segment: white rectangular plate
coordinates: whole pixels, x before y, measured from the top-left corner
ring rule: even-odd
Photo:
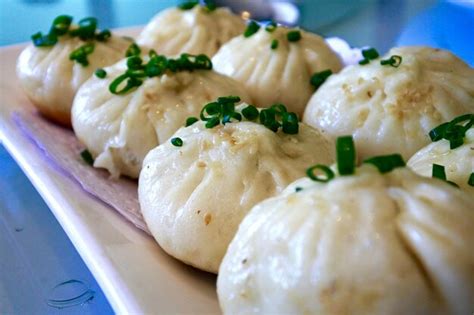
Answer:
[[[28,139],[16,125],[11,117],[12,112],[19,108],[31,108],[32,106],[20,88],[15,73],[16,59],[25,45],[17,45],[0,49],[0,135],[2,142],[26,174],[48,205],[98,282],[115,311],[122,314],[168,314],[172,313],[213,314],[220,313],[215,290],[215,276],[201,272],[182,264],[165,254],[153,239],[125,220],[111,208],[96,199],[81,189],[78,183],[66,177],[49,164],[35,144]]]

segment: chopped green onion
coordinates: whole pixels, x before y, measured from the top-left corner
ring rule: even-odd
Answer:
[[[175,137],[171,139],[172,146],[173,145],[179,147],[181,147],[183,145],[183,141],[182,139],[178,137]]]
[[[207,121],[211,119],[220,113],[220,107],[219,103],[215,102],[211,102],[211,103],[206,104],[202,109],[200,113],[200,119],[204,121]],[[206,116],[206,114],[208,115],[210,116]]]
[[[454,149],[460,146],[464,143],[464,139],[467,131],[474,125],[474,114],[466,114],[455,118],[450,122],[444,123],[432,129],[429,133],[430,138],[434,142],[444,139],[448,140],[450,143],[450,149]],[[461,124],[467,121],[468,122],[464,125]]]
[[[354,143],[352,136],[343,136],[337,138],[336,145],[337,166],[339,174],[344,176],[345,175],[350,175],[354,174],[356,161],[356,153]]]
[[[250,21],[248,25],[247,26],[246,30],[245,30],[243,35],[247,38],[250,37],[256,33],[260,28],[259,24],[254,21]]]
[[[282,115],[282,131],[287,134],[297,134],[299,130],[299,126],[297,114],[293,113],[284,112]]]
[[[64,35],[68,32],[73,19],[71,16],[65,15],[61,15],[57,17],[56,17],[53,22],[49,34],[59,36]]]
[[[435,178],[437,178],[446,181],[447,177],[446,179],[445,167],[441,165],[435,164],[433,164],[432,167],[432,177]]]
[[[87,149],[85,149],[79,153],[82,158],[87,164],[92,166],[94,163],[94,159],[91,154]]]
[[[388,65],[397,68],[402,62],[402,57],[398,55],[392,55],[389,59],[383,60],[380,61],[380,64],[383,65]]]
[[[88,40],[93,39],[95,38],[95,34],[97,27],[97,19],[93,17],[88,17],[79,21],[79,24],[78,22],[79,27],[71,31],[70,30],[70,35],[79,37],[82,40]]]
[[[260,111],[259,115],[260,123],[266,127],[276,133],[281,126],[281,125],[276,119],[276,114],[275,110],[271,108],[267,108]]]
[[[134,55],[132,56],[127,58],[127,68],[130,70],[139,70],[143,68],[142,65],[143,61],[140,56]]]
[[[192,125],[199,120],[198,118],[194,117],[189,117],[186,119],[185,126],[187,127]]]
[[[256,107],[252,105],[249,105],[242,110],[242,114],[247,120],[251,121],[255,120],[259,117],[259,113],[257,108]]]
[[[198,0],[192,0],[190,1],[186,1],[178,5],[178,8],[182,10],[189,10],[193,8],[200,3],[199,2]]]
[[[282,114],[287,112],[287,110],[285,106],[286,105],[284,105],[280,103],[275,103],[277,104],[273,104],[270,108],[276,112],[278,114],[282,115]]]
[[[378,51],[374,48],[370,48],[368,49],[362,50],[362,55],[364,58],[369,60],[373,60],[379,57],[379,55]]]
[[[363,50],[362,51],[362,56],[365,58],[360,61],[359,62],[360,65],[365,65],[369,63],[371,59],[372,60],[373,60],[379,57],[379,54],[376,49],[372,48],[367,49]]]
[[[135,56],[139,56],[141,52],[141,50],[139,46],[136,43],[132,43],[127,49],[125,53],[125,56],[128,57]]]
[[[58,40],[56,35],[48,34],[43,36],[41,32],[32,35],[31,38],[35,47],[47,47],[54,46],[57,42]]]
[[[301,38],[301,34],[299,30],[295,30],[287,33],[287,38],[289,42],[296,42],[300,40]]]
[[[234,112],[230,114],[228,114],[223,116],[222,121],[223,125],[224,125],[229,122],[233,119],[237,121],[241,121],[242,119],[242,115],[240,113]]]
[[[270,33],[275,31],[277,27],[277,24],[273,21],[271,21],[265,26],[265,30]]]
[[[474,173],[473,171],[470,175],[468,182],[468,185],[473,186],[474,186]]]
[[[249,105],[242,109],[240,113],[235,110],[235,104],[241,100],[239,96],[228,96],[226,97],[220,97],[214,102],[206,104],[202,109],[199,116],[201,120],[206,122],[206,128],[213,128],[221,123],[224,125],[227,123],[234,121],[242,121],[242,117],[250,121],[254,121],[259,118],[260,123],[272,131],[277,132],[280,127],[282,127],[282,132],[289,134],[297,134],[299,130],[299,124],[297,114],[289,112],[283,104],[275,104],[270,107],[259,111],[254,105]]]
[[[119,76],[113,81],[112,82],[109,87],[109,91],[113,94],[123,95],[134,89],[142,84],[142,80],[132,77],[131,77],[126,73]],[[122,89],[119,89],[120,86],[123,86]],[[125,81],[125,85],[123,84]]]
[[[310,83],[317,89],[323,84],[330,75],[332,75],[332,71],[329,69],[319,72],[313,74],[310,80]]]
[[[274,50],[278,48],[279,43],[277,39],[273,39],[270,46],[271,49]]]
[[[73,37],[78,37],[84,41],[92,41],[90,40],[105,41],[111,37],[111,32],[108,30],[104,30],[96,34],[97,26],[97,19],[90,17],[80,20],[77,28],[71,29],[72,17],[67,15],[60,15],[54,19],[48,34],[44,35],[40,32],[36,33],[31,36],[33,43],[36,47],[47,47],[54,46],[58,41],[58,36],[63,36],[68,34]],[[83,65],[88,63],[86,57],[85,59],[82,52],[78,52],[77,59],[70,59],[72,60],[76,60]]]
[[[218,117],[213,117],[211,118],[206,122],[205,127],[209,129],[212,128],[216,127],[215,126],[219,125],[220,122]]]
[[[445,123],[444,123],[436,127],[429,132],[429,136],[430,136],[432,142],[436,142],[444,138],[443,137],[443,136],[447,128],[450,124],[449,122]]]
[[[108,40],[112,35],[110,30],[106,29],[97,34],[96,37],[97,40],[103,42]]]
[[[238,96],[229,96],[225,97],[218,97],[217,102],[218,103],[222,104],[231,103],[236,103],[241,101],[241,98]]]
[[[306,173],[308,177],[314,181],[323,182],[328,182],[333,179],[335,175],[333,171],[327,166],[321,164],[317,164],[307,169]],[[323,176],[319,175],[319,176],[315,174],[316,169],[317,170],[321,171],[325,174],[321,175]]]
[[[435,164],[433,164],[432,167],[432,178],[436,178],[444,181],[450,184],[455,187],[459,187],[457,184],[451,181],[447,180],[447,177],[445,171],[445,167],[441,165]]]
[[[208,70],[212,69],[212,62],[208,56],[201,54],[196,56],[189,54],[181,54],[178,59],[169,59],[162,55],[157,55],[155,51],[150,51],[149,55],[150,57],[148,63],[144,64],[140,54],[141,52],[139,47],[134,42],[127,50],[128,59],[127,60],[127,69],[125,73],[114,80],[109,87],[110,91],[115,94],[125,94],[130,91],[139,86],[143,83],[143,78],[149,77],[149,78],[162,75],[167,71],[176,72],[181,71]],[[124,88],[119,88],[120,85]]]
[[[301,187],[296,187],[295,190],[295,192],[298,192],[303,190],[303,188]]]
[[[367,164],[371,164],[377,167],[380,172],[382,173],[386,173],[391,171],[396,168],[405,166],[405,162],[400,154],[393,154],[391,155],[379,156],[367,159],[362,163]]]
[[[216,5],[215,1],[211,0],[205,0],[203,1],[205,5],[204,4],[204,8],[207,12],[211,12],[217,9],[217,3]]]
[[[83,66],[85,66],[84,67],[89,65],[89,62],[87,58],[88,55],[93,53],[95,47],[95,43],[88,43],[83,45],[71,52],[70,56],[69,54],[69,59],[77,62]]]
[[[102,79],[106,77],[107,74],[105,70],[101,68],[100,68],[96,70],[95,73],[95,74],[97,77]]]

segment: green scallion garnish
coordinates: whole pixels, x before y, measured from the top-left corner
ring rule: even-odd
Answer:
[[[138,56],[140,55],[141,51],[140,47],[135,43],[132,43],[127,49],[125,53],[125,57]]]
[[[301,38],[301,34],[299,30],[295,30],[287,33],[287,40],[290,42],[296,42],[300,40]]]
[[[271,49],[274,50],[278,48],[279,43],[277,39],[273,39],[270,46]]]
[[[44,35],[43,36],[41,32],[39,32],[32,35],[31,38],[35,47],[49,47],[54,46],[57,42],[58,41],[57,36],[50,34]]]
[[[186,119],[185,126],[186,127],[190,126],[192,125],[199,120],[198,118],[194,117],[189,117]]]
[[[473,171],[470,175],[468,182],[468,185],[473,186],[474,186],[474,173]]]
[[[311,85],[312,85],[317,89],[323,84],[330,75],[332,75],[332,71],[329,69],[319,72],[313,74],[310,80]]]
[[[299,130],[299,126],[298,119],[297,115],[294,113],[284,112],[282,115],[282,131],[287,134],[297,134]]]
[[[303,190],[303,188],[301,187],[296,187],[295,190],[295,192],[298,192]]]
[[[343,136],[336,139],[336,156],[337,168],[340,175],[350,175],[355,173],[356,152],[352,136]],[[367,159],[362,163],[371,164],[377,167],[380,173],[386,173],[391,171],[396,168],[406,166],[400,154],[391,154],[393,155],[382,156],[378,156]],[[327,182],[336,176],[328,166],[318,164],[308,169],[307,174],[312,180]],[[315,176],[313,170],[318,169],[326,173],[326,177],[323,177],[322,181],[320,177]]]
[[[212,0],[205,0],[203,1],[204,5],[204,9],[208,12],[211,12],[217,9],[217,4]]]
[[[199,0],[193,0],[189,1],[186,1],[178,5],[178,8],[182,10],[189,10],[193,8],[197,5],[199,4]]]
[[[137,77],[131,76],[130,73],[126,73],[117,77],[109,86],[109,90],[112,94],[123,95],[129,92],[139,86],[143,83],[143,80],[142,80]]]
[[[86,149],[85,149],[79,153],[82,158],[87,164],[92,166],[94,163],[94,159],[91,153]]]
[[[250,37],[256,33],[260,29],[260,25],[256,22],[254,21],[250,21],[247,26],[246,30],[245,30],[243,35],[247,38]]]
[[[235,110],[235,104],[240,102],[240,97],[234,96],[229,96],[227,97],[219,97],[215,102],[211,102],[205,105],[202,109],[199,116],[201,120],[206,122],[205,127],[208,128],[213,128],[221,123],[224,125],[227,123],[235,121],[240,121],[244,118],[249,121],[254,121],[258,118],[260,123],[272,131],[277,132],[281,126],[282,132],[288,134],[297,134],[299,130],[299,121],[297,116],[295,113],[289,112],[283,104],[274,104],[269,108],[263,109],[259,112],[255,106],[249,105],[241,110],[241,114]]]
[[[49,34],[52,35],[60,36],[64,35],[68,32],[73,19],[71,16],[65,15],[60,15],[54,19]]]
[[[446,181],[447,177],[446,179],[445,167],[441,165],[435,164],[433,164],[432,167],[432,177],[435,178],[437,178]]]
[[[136,44],[132,44],[129,48],[129,52],[131,55],[127,60],[127,69],[125,73],[117,77],[109,86],[109,91],[114,94],[125,94],[129,92],[142,84],[144,79],[159,76],[163,74],[167,71],[175,72],[201,70],[212,70],[212,61],[205,55],[197,55],[183,54],[177,59],[168,58],[162,55],[157,55],[155,51],[150,51],[148,63],[144,64],[142,59],[139,55],[140,48]]]
[[[172,146],[173,145],[177,147],[181,147],[183,145],[183,141],[182,139],[178,137],[175,137],[171,139]]]
[[[95,36],[98,22],[96,18],[92,17],[86,17],[88,18],[81,19],[78,24],[79,26],[78,28],[74,29],[69,32],[71,36],[76,36],[85,41],[95,39]]]
[[[336,145],[337,166],[339,174],[343,176],[346,175],[350,175],[354,174],[356,161],[356,155],[354,143],[352,136],[343,136],[337,138]]]
[[[398,55],[392,55],[389,59],[381,60],[380,63],[382,65],[386,65],[391,66],[396,68],[399,67],[402,62],[402,57]]]
[[[97,19],[90,17],[80,20],[77,28],[71,28],[71,25],[73,18],[67,15],[60,15],[54,19],[52,25],[48,34],[44,35],[40,32],[37,33],[31,36],[34,45],[38,47],[50,47],[55,45],[58,41],[58,37],[66,35],[73,37],[78,37],[87,43],[70,53],[69,59],[76,61],[86,67],[89,63],[86,57],[94,51],[94,40],[103,42],[108,40],[112,35],[110,30],[104,30],[100,32],[97,29]]]
[[[371,59],[372,60],[376,59],[380,56],[379,55],[378,51],[374,48],[367,48],[369,49],[362,50],[362,56],[365,58],[360,61],[359,62],[360,65],[364,65],[369,63]]]
[[[400,154],[390,154],[392,155],[378,156],[367,159],[362,162],[365,164],[371,164],[377,167],[380,172],[382,173],[386,173],[391,171],[396,168],[405,166],[405,162]]]
[[[321,164],[317,164],[307,169],[306,173],[308,177],[314,181],[323,182],[328,182],[334,178],[335,176],[334,172],[327,166]],[[324,173],[321,175],[317,175],[316,176],[315,171],[321,171]]]
[[[101,68],[97,69],[95,72],[95,76],[97,76],[97,77],[102,79],[106,77],[107,74],[105,70]]]
[[[374,48],[370,48],[368,49],[362,50],[362,55],[364,58],[369,60],[373,60],[379,57],[379,55],[378,51]]]
[[[473,127],[474,123],[474,114],[466,114],[455,118],[450,122],[444,123],[432,129],[429,133],[430,138],[434,142],[444,139],[448,140],[450,143],[450,149],[454,149],[462,145],[463,145],[466,133],[469,129]]]
[[[101,42],[107,41],[112,35],[111,31],[107,29],[104,30],[100,32],[96,35],[96,39]]]
[[[95,47],[95,43],[87,43],[72,51],[70,55],[69,54],[69,59],[77,62],[83,66],[85,66],[84,67],[89,65],[89,62],[87,56],[93,53]]]
[[[242,110],[242,114],[247,120],[252,121],[256,120],[259,116],[259,112],[257,108],[256,107],[252,105],[249,105]]]
[[[445,168],[443,165],[433,164],[432,167],[432,178],[436,178],[444,181],[450,184],[455,187],[459,187],[457,184],[451,181],[447,180],[447,177],[445,172]]]

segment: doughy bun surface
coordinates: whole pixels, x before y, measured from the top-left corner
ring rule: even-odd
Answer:
[[[336,53],[332,51],[320,36],[300,30],[301,36],[300,41],[288,42],[287,33],[294,30],[283,27],[278,27],[272,32],[268,32],[262,26],[258,32],[247,38],[242,35],[234,38],[222,47],[212,59],[215,70],[234,78],[243,83],[254,101],[254,106],[265,107],[275,103],[284,103],[289,109],[301,116],[307,103],[314,91],[314,87],[310,83],[310,78],[314,73],[329,69],[337,73],[341,68],[341,63]],[[277,49],[271,49],[271,45],[275,38],[278,42]]]
[[[220,304],[225,314],[403,314],[468,314],[474,307],[474,251],[472,251],[474,222],[473,197],[439,180],[420,177],[406,168],[399,168],[387,174],[380,174],[374,167],[365,165],[357,170],[357,175],[339,177],[325,184],[311,183],[306,179],[290,185],[282,195],[264,201],[253,208],[240,225],[220,267],[217,287]],[[304,186],[303,190],[295,193],[295,186]]]
[[[399,153],[407,160],[417,151],[430,142],[428,134],[431,129],[462,114],[474,112],[474,70],[450,52],[426,47],[401,47],[390,50],[382,59],[386,59],[393,55],[402,56],[400,67],[382,66],[379,59],[371,61],[368,65],[349,66],[338,74],[330,76],[311,98],[302,120],[310,125],[323,130],[334,139],[342,135],[353,135],[361,159],[376,155]]]
[[[449,141],[443,139],[437,142],[434,142],[423,148],[419,151],[408,161],[407,165],[415,172],[423,176],[428,177],[432,177],[432,164],[444,165],[446,174],[447,180],[454,182],[462,189],[471,194],[474,195],[474,187],[469,185],[468,182],[470,174],[474,172],[474,129],[470,129],[467,133],[463,145],[457,148],[451,150],[450,147]]]
[[[94,76],[83,85],[75,98],[72,113],[72,121],[74,130],[80,141],[84,143],[95,158],[94,166],[108,169],[113,176],[117,176],[121,174],[134,178],[138,177],[144,157],[152,149],[169,138],[178,129],[185,124],[185,120],[191,116],[198,116],[202,107],[207,103],[212,101],[223,95],[238,95],[244,100],[250,102],[250,98],[238,82],[232,79],[209,70],[196,70],[192,72],[186,72],[168,73],[158,77],[147,78],[137,89],[124,95],[112,94],[109,90],[109,84],[126,71],[126,61],[124,60],[105,69],[108,76],[103,80]]]
[[[140,35],[137,40],[138,44],[154,49],[160,54],[169,55],[176,55],[182,53],[214,55],[223,44],[244,31],[245,27],[245,22],[239,17],[235,15],[227,8],[218,8],[214,11],[208,12],[202,6],[196,5],[192,10],[181,10],[177,8],[171,8],[159,13],[149,22]]]
[[[52,47],[36,47],[32,44],[23,50],[17,61],[17,76],[22,87],[28,97],[41,113],[52,120],[65,125],[71,125],[71,109],[74,97],[80,86],[91,77],[97,68],[101,68],[114,63],[123,58],[130,41],[114,35],[105,42],[94,41],[94,51],[87,56],[89,66],[84,66],[68,58],[72,52],[87,43],[76,37],[64,36],[59,39],[57,44]]]
[[[139,180],[139,200],[144,217],[150,230],[162,248],[171,255],[197,268],[216,273],[227,248],[240,222],[252,206],[264,199],[278,194],[290,183],[297,178],[303,176],[307,166],[316,163],[333,163],[333,147],[320,133],[301,123],[297,135],[288,135],[281,132],[276,133],[259,124],[252,122],[229,123],[224,126],[220,125],[211,129],[205,128],[203,122],[199,121],[189,127],[180,129],[173,137],[180,137],[184,144],[180,147],[174,146],[168,141],[154,149],[146,156]]]

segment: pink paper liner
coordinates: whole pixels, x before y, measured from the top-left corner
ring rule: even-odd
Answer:
[[[79,153],[85,148],[75,136],[72,130],[56,125],[46,120],[35,112],[23,111],[17,111],[12,114],[13,119],[25,135],[31,139],[41,150],[44,155],[53,165],[56,169],[65,175],[72,178],[80,184],[83,190],[105,203],[117,211],[124,217],[138,228],[151,235],[141,213],[138,198],[138,186],[137,182],[127,178],[112,179],[107,171],[94,168],[83,161]]]

